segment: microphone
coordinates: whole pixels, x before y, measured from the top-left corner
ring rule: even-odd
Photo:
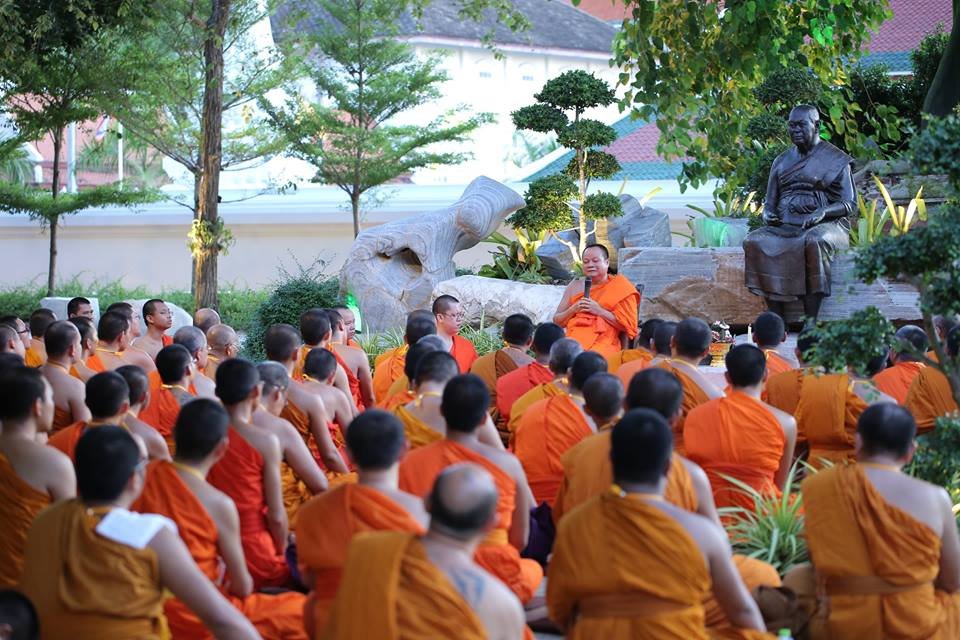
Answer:
[[[586,299],[590,299],[591,290],[592,284],[592,278],[588,276],[584,280],[584,292],[583,297]]]

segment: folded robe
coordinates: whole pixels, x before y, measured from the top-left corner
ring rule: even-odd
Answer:
[[[373,371],[373,383],[374,395],[378,403],[382,402],[387,398],[389,388],[404,372],[405,356],[408,349],[408,345],[403,345],[384,352],[375,359]]]
[[[681,407],[682,413],[680,418],[673,427],[674,445],[674,450],[681,455],[686,455],[686,448],[684,438],[684,424],[687,417],[693,409],[709,401],[709,397],[694,379],[684,371],[693,366],[684,362],[668,359],[656,365],[674,374],[681,383],[683,390],[683,398]]]
[[[563,325],[566,329],[566,335],[580,343],[584,350],[596,351],[605,357],[611,357],[621,351],[620,333],[625,333],[628,339],[633,339],[637,335],[638,311],[640,296],[632,282],[621,275],[610,275],[604,284],[594,284],[591,290],[591,296],[600,306],[614,314],[620,326],[614,326],[602,318],[591,313],[579,312],[570,317]],[[571,295],[570,304],[575,303],[583,297],[583,292]]]
[[[766,356],[766,364],[768,377],[794,369],[794,367],[774,349],[763,349]]]
[[[131,509],[139,512],[165,515],[177,524],[178,532],[200,570],[243,615],[248,618],[264,638],[307,639],[303,624],[303,610],[305,598],[301,593],[289,592],[277,595],[255,594],[242,598],[228,593],[223,584],[223,566],[218,546],[218,532],[215,523],[203,505],[178,474],[173,464],[162,460],[152,462],[148,467],[143,491]],[[179,640],[211,640],[213,636],[196,615],[178,598],[170,598],[165,601],[164,611],[173,637]]]
[[[461,375],[469,372],[474,362],[478,359],[478,355],[474,346],[470,341],[459,335],[454,335],[452,339],[452,344],[450,352],[457,362]]]
[[[522,366],[498,379],[496,386],[496,403],[500,426],[505,425],[510,419],[512,408],[516,401],[534,387],[551,382],[555,376],[548,367],[536,362]]]
[[[158,389],[152,392],[149,403],[141,411],[138,416],[140,420],[155,428],[166,441],[171,455],[175,455],[175,444],[173,432],[176,421],[180,411],[181,405],[180,400],[167,386],[163,385]],[[195,397],[195,390],[191,385],[186,392]]]
[[[497,402],[497,381],[507,374],[518,369],[516,362],[504,350],[501,349],[478,358],[471,367],[470,372],[481,377],[490,392],[490,407],[496,410]]]
[[[908,361],[906,362],[898,362],[873,376],[873,381],[879,390],[893,398],[900,404],[904,404],[912,382],[927,365],[919,362]]]
[[[559,387],[552,381],[535,386],[515,401],[510,411],[510,415],[508,423],[508,429],[511,435],[515,433],[520,420],[528,408],[537,402],[547,398],[564,395],[568,393]]]
[[[37,514],[51,503],[51,497],[46,493],[38,490],[21,478],[5,455],[0,452],[0,589],[15,589],[20,581],[23,565],[24,549],[29,528]]]
[[[393,409],[393,413],[404,423],[404,429],[408,444],[410,449],[415,449],[443,439],[444,435],[412,414],[403,404]]]
[[[625,390],[628,388],[633,376],[649,366],[655,355],[641,349],[635,350],[639,356],[628,359],[624,359],[622,364],[615,369],[610,369],[621,381]],[[630,352],[623,352],[625,354]]]
[[[926,433],[933,429],[937,418],[946,414],[958,411],[958,405],[953,396],[949,381],[943,373],[932,367],[925,367],[917,376],[912,383],[904,403],[913,415],[917,423],[918,434]]]
[[[351,541],[357,533],[386,530],[423,534],[423,528],[405,509],[378,490],[361,485],[354,484],[341,486],[319,495],[302,507],[296,531],[298,546],[298,563],[312,570],[315,580],[308,604],[307,616],[312,637],[320,637],[328,619],[331,606],[339,588]]]

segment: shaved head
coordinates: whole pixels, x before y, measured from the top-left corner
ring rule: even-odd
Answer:
[[[219,313],[215,310],[211,308],[200,308],[194,313],[193,323],[195,327],[206,333],[213,327],[221,323],[221,319]]]
[[[46,330],[52,323],[56,321],[56,317],[54,313],[48,309],[42,308],[33,311],[30,316],[29,325],[31,335],[35,338],[42,338]]]
[[[693,358],[699,358],[708,350],[712,339],[712,333],[708,324],[699,318],[688,318],[678,323],[674,336],[674,345],[678,356]]]
[[[417,364],[414,381],[417,386],[430,382],[444,384],[459,374],[459,368],[456,359],[446,351],[438,350],[424,355]]]
[[[574,361],[583,351],[582,346],[575,340],[568,338],[563,338],[555,341],[550,350],[550,356],[549,367],[554,374],[560,375],[568,372],[573,365]]]
[[[657,355],[668,356],[672,355],[671,341],[676,332],[677,323],[672,321],[664,321],[659,324],[654,331],[653,343]]]
[[[624,397],[623,385],[617,376],[605,372],[594,374],[587,380],[582,389],[587,410],[595,417],[602,420],[610,419],[618,415],[623,405]]]
[[[654,337],[657,329],[664,321],[658,318],[651,318],[645,321],[644,321],[639,333],[637,346],[643,348],[650,350],[654,350]]]
[[[0,353],[12,353],[18,355],[22,359],[25,352],[23,344],[15,328],[7,324],[0,324]]]
[[[625,402],[626,409],[647,408],[656,411],[666,419],[670,420],[679,415],[682,406],[683,396],[683,387],[680,381],[673,373],[658,367],[650,367],[642,370],[633,376],[628,387]]]
[[[81,338],[80,332],[74,324],[65,320],[51,323],[47,328],[44,337],[44,341],[47,354],[55,358],[58,358],[66,355],[72,346],[77,345],[77,355],[79,358],[79,353]]]
[[[929,347],[929,340],[927,334],[919,327],[915,325],[905,325],[896,332],[893,347],[897,361],[917,361],[921,355],[925,353]]]
[[[229,345],[234,344],[239,340],[235,330],[228,325],[220,323],[213,326],[206,332],[206,336],[209,347],[213,350],[219,352],[223,352]]]
[[[173,339],[174,344],[180,344],[187,348],[191,355],[195,355],[208,344],[203,332],[198,327],[192,326],[183,326],[175,332]]]
[[[960,325],[960,316],[954,315],[937,315],[933,317],[934,328],[941,340],[945,340],[947,336],[953,328]]]
[[[470,463],[461,463],[448,466],[437,476],[432,490],[427,499],[427,510],[431,515],[430,530],[461,540],[470,540],[483,534],[496,515],[498,493],[492,476],[480,466]]]
[[[593,376],[600,373],[606,373],[608,370],[608,364],[605,358],[597,352],[591,351],[584,351],[576,357],[570,369],[569,381],[571,388],[575,389],[582,390],[586,382]]]
[[[421,359],[430,353],[437,351],[445,351],[444,345],[436,345],[433,341],[423,340],[411,345],[405,357],[404,364],[404,373],[410,382],[415,380],[417,368]]]
[[[276,362],[285,363],[297,357],[297,353],[302,343],[301,335],[294,327],[288,324],[275,324],[268,329],[264,336],[264,348],[267,358]]]
[[[414,310],[408,315],[405,330],[404,338],[407,344],[411,345],[415,344],[423,337],[429,335],[433,335],[437,332],[435,316],[429,311],[425,310]]]

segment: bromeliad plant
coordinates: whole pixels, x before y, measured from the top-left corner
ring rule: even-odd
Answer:
[[[887,189],[876,175],[872,177],[879,190],[886,208],[878,215],[877,210],[879,201],[875,199],[868,205],[861,195],[857,195],[858,211],[857,223],[850,229],[850,247],[864,247],[872,245],[886,235],[897,236],[905,234],[920,221],[927,221],[927,211],[925,202],[922,196],[923,189],[922,185],[907,206],[895,205]]]
[[[536,251],[546,238],[547,230],[535,232],[516,228],[516,240],[511,240],[499,232],[494,232],[484,241],[497,244],[496,250],[488,252],[493,256],[493,264],[481,266],[476,275],[487,277],[539,284],[549,282],[550,279]]]

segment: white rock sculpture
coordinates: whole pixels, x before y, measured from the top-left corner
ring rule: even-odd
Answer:
[[[40,307],[47,309],[53,312],[58,320],[67,320],[67,304],[73,297],[58,297],[45,297],[40,302]],[[98,298],[87,296],[91,303],[93,310],[95,319],[99,319],[100,314]]]
[[[430,307],[436,285],[455,276],[453,257],[459,251],[472,247],[498,228],[508,215],[523,206],[523,200],[515,191],[497,181],[479,176],[467,186],[460,200],[443,209],[394,221],[365,230],[356,238],[341,272],[341,287],[356,296],[365,324],[374,332],[403,326],[407,314],[414,309]]]
[[[440,282],[433,291],[434,297],[444,294],[451,295],[460,300],[465,314],[465,322],[475,326],[481,323],[481,317],[485,326],[505,320],[509,315],[517,313],[525,314],[536,323],[551,321],[563,294],[564,286],[537,284],[529,284],[506,280],[474,276],[462,276]]]

